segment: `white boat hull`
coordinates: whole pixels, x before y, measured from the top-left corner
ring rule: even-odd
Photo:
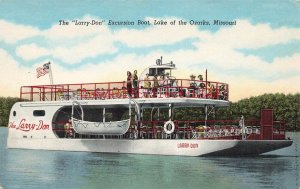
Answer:
[[[187,140],[165,139],[25,139],[9,138],[7,146],[9,148],[21,148],[30,149],[51,150],[74,151],[96,152],[111,153],[119,153],[142,154],[165,155],[192,156],[234,156],[253,155],[257,155],[278,149],[292,145],[292,141],[285,140],[271,141],[258,141],[226,140]]]
[[[7,148],[13,148],[28,149],[51,150],[76,151],[114,153],[148,154],[165,155],[192,156],[204,156],[208,155],[212,156],[219,155],[227,156],[248,155],[256,155],[287,147],[292,144],[292,140],[228,140],[190,139],[148,139],[110,138],[115,136],[109,136],[100,138],[91,138],[97,136],[92,136],[88,138],[81,138],[82,136],[76,136],[80,138],[61,138],[69,136],[64,136],[65,130],[63,130],[60,136],[54,132],[52,123],[58,111],[65,106],[71,107],[72,102],[19,102],[13,106],[10,114],[9,129],[7,141]],[[92,105],[104,103],[117,103],[114,101],[84,101],[85,105]],[[48,112],[43,116],[33,116],[33,111],[43,111]],[[125,101],[117,101],[123,105]]]

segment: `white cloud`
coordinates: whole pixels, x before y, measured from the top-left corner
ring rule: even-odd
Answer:
[[[222,46],[226,46],[234,49],[239,48],[255,49],[272,45],[283,44],[288,42],[294,40],[300,39],[300,29],[294,28],[288,28],[284,27],[273,29],[267,24],[257,24],[255,25],[246,20],[237,20],[237,25],[230,27],[226,27],[222,28],[217,32],[210,37],[204,40],[206,43],[217,44]]]
[[[268,67],[270,67],[270,71],[276,72],[278,73],[282,73],[291,71],[300,73],[300,53],[298,53],[291,56],[280,58],[275,58],[271,65]]]
[[[16,51],[16,55],[20,57],[24,60],[26,61],[30,61],[38,58],[43,56],[50,55],[51,53],[48,49],[41,47],[40,47],[33,43],[30,44],[22,45],[18,47],[17,47]]]
[[[53,49],[53,57],[57,58],[61,60],[66,63],[77,63],[81,62],[84,58],[93,57],[94,57],[98,55],[116,53],[117,49],[113,44],[110,36],[100,34],[95,37],[87,40],[87,41],[78,44],[72,47],[58,47]]]
[[[29,85],[30,76],[29,73],[31,69],[22,67],[20,67],[14,59],[8,52],[3,49],[0,49],[0,62],[2,69],[0,69],[0,74],[2,79],[0,83],[1,93],[0,91],[0,96],[8,96],[17,97],[19,96],[19,92],[20,86],[25,85]]]
[[[52,55],[53,58],[57,58],[62,62],[67,64],[80,63],[83,59],[91,57],[95,57],[99,55],[115,53],[117,49],[114,45],[113,35],[106,25],[88,26],[80,26],[72,24],[71,20],[69,20],[70,24],[68,25],[60,25],[56,24],[49,29],[40,32],[47,43],[46,44],[47,47],[43,47],[38,44],[27,44],[17,47],[16,54],[20,57],[27,61],[33,60],[41,57],[47,55]],[[81,21],[85,21],[100,20],[99,18],[92,17],[87,15],[87,16],[77,20]]]
[[[29,26],[22,25],[18,24],[11,23],[4,20],[0,20],[0,41],[2,40],[6,43],[13,44],[21,40],[37,36],[41,35],[39,29]]]

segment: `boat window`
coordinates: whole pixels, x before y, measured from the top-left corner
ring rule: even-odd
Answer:
[[[34,110],[33,113],[34,116],[45,116],[45,110]]]
[[[149,71],[149,76],[154,76],[155,74],[155,69],[154,68],[150,68]]]
[[[16,111],[13,111],[13,116],[16,116]]]
[[[149,71],[149,76],[154,76],[156,73],[158,76],[166,74],[165,73],[165,69],[163,68],[150,68]]]

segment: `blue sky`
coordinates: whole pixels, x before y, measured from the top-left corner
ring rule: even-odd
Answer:
[[[126,19],[131,20],[138,19],[142,19],[146,16],[151,17],[158,17],[171,16],[180,17],[188,20],[197,18],[210,19],[249,19],[252,23],[265,22],[269,23],[274,27],[288,26],[293,27],[299,27],[299,1],[295,0],[285,0],[287,1],[273,0],[258,1],[250,0],[243,1],[237,0],[222,0],[218,1],[208,0],[203,1],[195,0],[188,0],[184,2],[180,0],[168,1],[160,1],[154,0],[150,1],[142,0],[126,0],[106,1],[90,0],[82,2],[73,0],[68,0],[60,1],[56,0],[52,1],[44,0],[32,0],[25,3],[21,3],[17,0],[0,0],[1,5],[0,10],[2,19],[8,20],[17,23],[27,24],[36,26],[41,29],[47,28],[56,23],[60,19],[72,19],[76,17],[80,18],[87,14],[98,16],[105,19]]]
[[[267,93],[283,92],[288,93],[296,93],[300,91],[298,86],[292,84],[300,81],[300,0],[281,1],[277,0],[253,1],[252,0],[240,1],[236,0],[220,1],[207,0],[203,1],[190,0],[184,1],[147,1],[143,0],[95,1],[56,0],[52,1],[41,0],[22,2],[15,0],[0,0],[0,59],[2,66],[7,68],[0,71],[7,79],[0,81],[0,85],[8,90],[0,92],[0,96],[18,96],[19,87],[23,85],[48,84],[47,78],[35,79],[35,68],[50,60],[53,64],[54,83],[102,82],[109,80],[117,81],[124,80],[126,70],[137,68],[142,72],[143,68],[153,64],[158,57],[163,56],[167,61],[171,60],[175,62],[178,68],[177,73],[181,78],[192,74],[203,73],[207,68],[211,80],[228,82],[231,87],[231,100],[235,101],[247,97]],[[59,26],[59,20],[72,21],[106,20],[102,26]],[[107,26],[108,20],[121,21],[135,21],[135,26]],[[212,25],[214,20],[237,21],[235,26],[218,26]],[[207,26],[197,26],[189,24],[190,20],[203,21],[209,21],[211,25]],[[168,22],[168,26],[153,26],[153,20],[163,20]],[[152,24],[148,26],[140,26],[136,24],[137,20],[149,20]],[[178,26],[178,20],[185,20],[188,24],[184,26]],[[173,20],[177,21],[173,27],[169,23]],[[78,75],[78,77],[69,77],[65,75]]]

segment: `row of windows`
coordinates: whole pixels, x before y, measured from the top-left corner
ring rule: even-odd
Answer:
[[[34,110],[33,112],[33,116],[39,117],[44,116],[45,116],[45,110]],[[16,111],[13,111],[13,116],[16,116]]]

